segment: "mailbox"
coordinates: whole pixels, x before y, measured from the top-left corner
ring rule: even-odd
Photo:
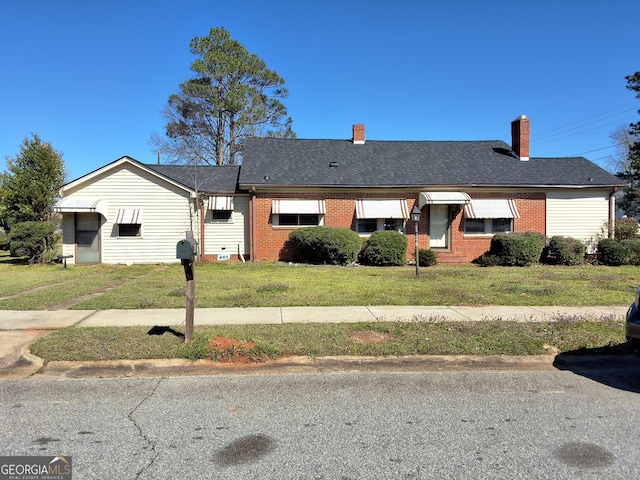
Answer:
[[[177,259],[193,261],[195,257],[197,250],[197,243],[195,240],[187,239],[183,239],[178,242],[176,248],[176,257]]]

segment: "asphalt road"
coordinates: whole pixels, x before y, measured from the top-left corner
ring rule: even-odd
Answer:
[[[209,478],[224,479],[575,479],[627,479],[640,477],[640,366],[625,369],[591,370],[493,371],[351,372],[163,377],[0,380],[0,455],[71,455],[76,480]]]

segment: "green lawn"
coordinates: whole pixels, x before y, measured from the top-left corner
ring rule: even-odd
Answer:
[[[32,352],[48,361],[162,358],[197,358],[259,360],[285,355],[466,355],[529,355],[572,351],[626,353],[623,322],[604,318],[576,318],[545,322],[520,323],[505,321],[468,322],[375,322],[364,324],[305,324],[222,326],[196,326],[194,340],[186,345],[178,334],[149,335],[149,327],[61,328],[32,345]],[[249,262],[245,263],[198,263],[195,268],[196,307],[320,306],[343,305],[626,305],[631,301],[640,282],[640,269],[633,267],[580,266],[576,267],[535,266],[524,268],[491,267],[484,268],[473,265],[423,267],[418,279],[412,266],[392,268],[320,266]],[[30,266],[0,253],[0,309],[43,309],[69,302],[77,309],[152,308],[185,308],[185,279],[182,265],[86,266]],[[220,336],[255,343],[252,348],[219,352],[211,348],[210,339]],[[359,342],[359,333],[382,337],[380,342]]]
[[[520,267],[481,267],[474,265],[440,265],[420,269],[420,277],[416,279],[414,267],[349,267],[300,265],[283,263],[247,263],[197,263],[195,269],[196,307],[322,306],[349,305],[564,305],[572,306],[621,305],[630,303],[640,282],[640,268],[631,266],[613,267],[587,265],[575,267],[544,266]],[[0,310],[40,310],[80,297],[87,298],[70,308],[85,309],[184,308],[185,277],[182,265],[84,266],[30,266],[0,261]]]

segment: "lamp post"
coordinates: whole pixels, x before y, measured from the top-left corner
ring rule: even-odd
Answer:
[[[410,217],[414,224],[415,244],[415,251],[416,273],[416,277],[419,277],[419,259],[418,236],[418,226],[421,214],[421,210],[416,206],[414,206],[411,212]]]

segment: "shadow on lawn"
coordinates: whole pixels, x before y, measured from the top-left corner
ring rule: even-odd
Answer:
[[[26,257],[11,257],[8,255],[0,255],[0,264],[11,265],[22,265],[26,266],[29,265],[29,259]]]
[[[561,353],[556,356],[553,365],[560,370],[567,370],[584,377],[611,387],[640,394],[640,353],[637,347],[628,343],[616,345],[587,349],[582,349]]]
[[[173,328],[165,326],[154,326],[146,333],[149,335],[157,335],[159,336],[164,334],[165,333],[169,333],[179,338],[180,338],[184,339],[185,335],[182,333],[173,329]]]

